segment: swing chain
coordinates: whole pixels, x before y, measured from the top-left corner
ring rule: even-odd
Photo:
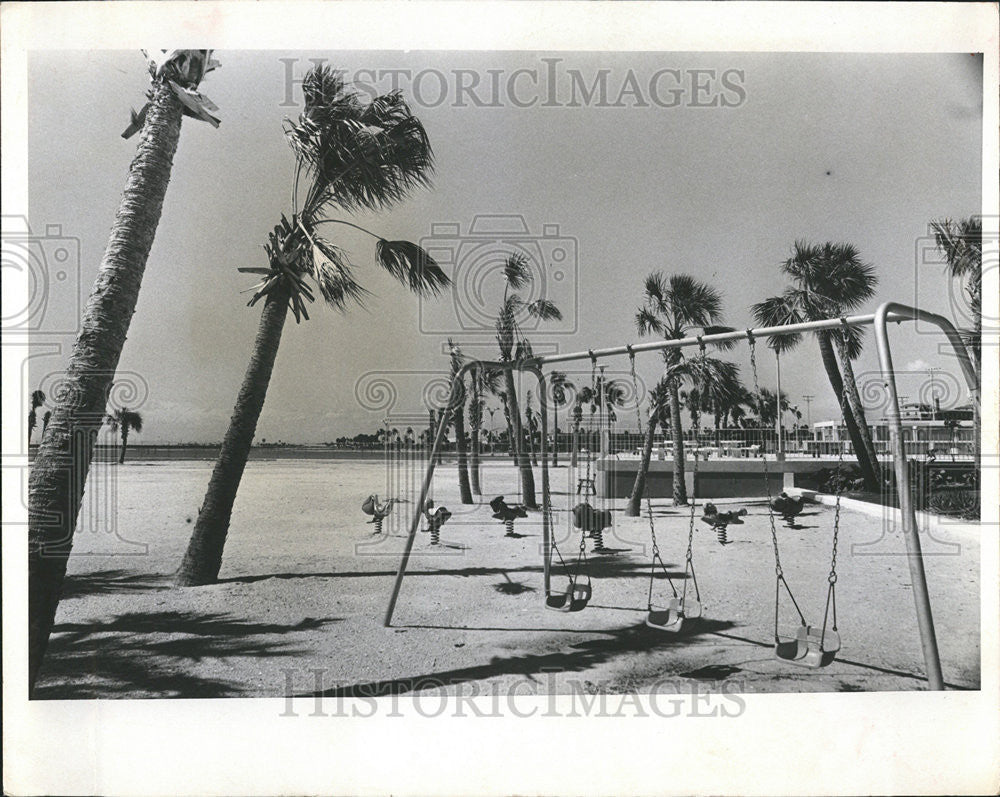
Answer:
[[[635,367],[635,354],[631,345],[627,345],[626,348],[630,361],[630,373],[636,404],[637,430],[641,439],[643,436],[643,429],[641,411],[639,404],[639,395],[638,382]],[[648,490],[646,492],[646,506],[651,538],[652,552],[654,557],[659,557],[660,553],[658,547],[655,532],[655,527],[651,503]],[[652,423],[652,417],[649,422]]]
[[[695,407],[692,426],[693,440],[693,464],[692,473],[693,491],[697,493],[698,453],[700,433],[700,405],[703,397],[699,394]],[[692,375],[693,386],[697,386],[699,382],[698,376],[704,376],[706,358],[707,360],[706,345],[701,336],[697,336],[699,347],[699,364],[700,374],[697,368]],[[686,553],[686,560],[690,563],[692,559],[695,512],[695,496],[691,495],[691,507],[689,517],[689,526],[688,545]]]
[[[775,557],[775,570],[776,578],[780,580],[784,578],[780,557],[774,515],[772,505],[772,498],[766,456],[762,456],[762,462],[772,543]],[[756,358],[756,341],[752,329],[747,328],[746,333],[749,343],[750,360],[754,386],[754,394],[759,404],[758,409],[759,414],[763,415],[763,400],[760,394],[758,372]]]

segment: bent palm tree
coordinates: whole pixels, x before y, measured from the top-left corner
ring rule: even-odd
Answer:
[[[217,66],[209,50],[175,50],[148,54],[152,83],[146,108],[133,118],[133,128],[142,129],[136,155],[130,166],[124,191],[66,372],[66,388],[56,397],[49,432],[44,436],[29,478],[29,690],[33,687],[53,623],[98,431],[103,421],[108,395],[137,303],[142,277],[160,218],[184,114],[195,115],[189,106],[208,103],[196,90],[205,75]]]
[[[120,431],[122,445],[118,464],[124,464],[130,430],[142,433],[143,419],[140,413],[130,410],[126,406],[106,415],[106,420],[112,433]]]
[[[503,300],[495,323],[501,363],[530,358],[532,354],[530,344],[521,331],[519,319],[525,316],[542,320],[561,320],[561,313],[551,301],[541,298],[528,303],[515,292],[528,286],[531,280],[531,274],[527,257],[519,252],[509,256],[504,265],[505,290]],[[528,509],[538,509],[533,474],[525,447],[519,407],[512,370],[504,369],[504,377],[507,396],[505,406],[511,426],[513,455],[516,459],[521,475],[522,501]]]
[[[630,517],[636,517],[640,516],[641,502],[645,492],[657,424],[663,424],[665,420],[664,415],[664,410],[668,403],[668,387],[665,379],[661,379],[659,383],[650,390],[649,399],[648,419],[639,467],[626,510],[626,515]]]
[[[679,339],[695,334],[709,334],[732,331],[731,327],[723,326],[722,302],[720,293],[714,288],[688,275],[678,274],[665,278],[661,272],[654,272],[647,277],[644,284],[644,303],[635,316],[640,337],[654,333],[662,335],[666,339]],[[691,377],[691,372],[678,367],[685,361],[684,355],[679,348],[664,349],[663,356],[666,368],[669,411],[669,423],[673,440],[673,502],[675,506],[687,504],[683,435],[681,424],[679,391],[684,377]],[[733,348],[734,342],[715,344],[719,348]]]
[[[318,228],[327,223],[345,223],[376,237],[375,262],[418,295],[435,294],[449,282],[442,270],[422,249],[407,241],[388,241],[352,223],[323,217],[334,206],[346,211],[383,209],[402,199],[414,187],[426,185],[432,165],[431,149],[422,124],[410,111],[399,92],[377,97],[367,104],[344,88],[343,80],[326,66],[311,69],[303,81],[305,107],[297,122],[286,122],[286,136],[296,156],[291,219],[282,216],[265,245],[268,267],[239,269],[263,276],[248,304],[252,306],[262,299],[264,305],[249,364],[195,528],[175,580],[181,586],[209,584],[217,580],[234,503],[265,398],[288,310],[292,311],[297,322],[308,317],[306,303],[315,299],[309,279],[330,306],[343,312],[351,302],[361,303],[367,292],[357,280],[344,251],[319,235]],[[299,207],[298,190],[302,179],[308,179],[304,202]]]
[[[857,308],[873,297],[878,280],[872,265],[862,261],[856,249],[849,244],[826,244],[818,246],[796,241],[791,257],[781,267],[782,272],[794,281],[781,295],[767,299],[753,306],[752,311],[757,322],[766,326],[778,326],[835,317]],[[868,491],[878,491],[881,485],[880,470],[854,377],[851,361],[860,355],[862,348],[862,332],[855,327],[847,327],[840,333],[823,330],[816,332],[823,365],[842,411],[846,427]],[[801,334],[773,336],[769,346],[782,354],[798,345],[802,338]],[[842,374],[834,350],[834,339],[839,340]]]
[[[28,416],[28,427],[27,440],[30,447],[32,434],[37,424],[37,409],[45,403],[46,399],[45,393],[40,389],[32,392],[30,398],[30,408]]]

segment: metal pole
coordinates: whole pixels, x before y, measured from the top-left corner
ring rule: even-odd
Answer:
[[[779,461],[783,459],[784,451],[782,431],[781,381],[780,358],[779,350],[775,349],[776,365],[776,423],[777,445],[777,452]]]
[[[918,624],[929,687],[933,690],[944,690],[944,683],[922,556],[921,544],[917,531],[915,509],[911,500],[908,469],[894,372],[885,323],[885,317],[881,307],[875,325],[875,332],[882,375],[889,398],[890,443],[893,449],[893,457],[902,528],[905,541]]]
[[[532,367],[531,371],[537,377],[541,419],[541,438],[542,478],[542,519],[543,541],[543,576],[544,586],[546,597],[550,592],[550,556],[551,546],[550,497],[550,487],[547,454],[547,403],[546,382],[541,369]]]
[[[416,506],[408,537],[395,579],[391,597],[384,618],[384,627],[390,627],[394,611],[420,521],[420,517],[426,502],[427,496],[430,490],[435,464],[436,455],[445,433],[448,413],[445,411],[441,413],[435,437],[431,447],[428,464],[421,490],[420,497]],[[455,387],[459,380],[464,378],[464,373],[476,363],[467,364],[460,368],[452,378],[450,386],[447,407],[451,406],[454,396]]]

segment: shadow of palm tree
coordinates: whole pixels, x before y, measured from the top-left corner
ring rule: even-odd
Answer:
[[[275,637],[316,630],[341,619],[337,618],[306,618],[293,624],[247,622],[225,614],[167,611],[123,614],[106,623],[61,623],[54,628],[33,699],[88,699],[130,696],[180,697],[184,698],[237,696],[246,692],[243,685],[197,675],[187,671],[187,663],[240,656],[265,657],[302,655],[307,652]]]
[[[354,684],[296,696],[351,697],[378,697],[438,688],[505,675],[520,675],[529,676],[555,672],[581,672],[612,659],[619,654],[643,652],[686,644],[703,635],[734,627],[732,622],[702,619],[691,631],[679,634],[665,634],[650,628],[642,623],[616,630],[599,632],[601,637],[575,643],[560,652],[506,657],[495,657],[487,664],[441,671],[409,677]],[[465,630],[495,630],[469,628]]]
[[[165,590],[170,588],[169,575],[139,573],[122,569],[110,569],[80,574],[67,575],[62,588],[61,601],[87,596]]]

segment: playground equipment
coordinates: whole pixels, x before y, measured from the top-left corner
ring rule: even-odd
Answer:
[[[946,336],[965,378],[973,405],[980,404],[978,375],[959,333],[951,322],[942,316],[893,302],[885,302],[875,313],[748,330],[751,336],[778,336],[855,326],[873,326],[884,385],[887,391],[889,427],[901,522],[927,678],[931,689],[942,691],[944,687],[913,502],[910,493],[910,483],[895,375],[888,338],[887,322],[919,321],[935,326]],[[541,450],[543,511],[543,569],[546,594],[550,594],[551,514],[547,452],[547,417],[545,381],[541,367],[556,363],[607,357],[738,340],[747,337],[747,333],[735,331],[692,337],[647,342],[598,350],[524,358],[506,362],[468,361],[452,377],[451,394],[468,369],[486,367],[531,372],[539,383],[540,416],[542,424]],[[419,516],[414,516],[384,617],[384,624],[390,627],[419,524]],[[443,417],[438,424],[421,489],[420,501],[424,501],[430,491],[436,456],[446,430]]]
[[[704,506],[702,521],[711,527],[716,533],[719,544],[725,546],[731,542],[728,538],[727,531],[728,525],[733,524],[744,524],[740,518],[747,515],[747,511],[744,507],[738,510],[720,513],[714,503],[708,502]]]
[[[390,498],[384,503],[380,504],[379,499],[377,494],[371,494],[363,503],[361,508],[363,512],[372,517],[368,522],[374,525],[374,529],[373,534],[381,534],[384,519],[391,513],[392,506],[398,499]]]
[[[576,505],[572,511],[574,526],[584,532],[586,536],[594,539],[594,551],[598,553],[607,552],[603,540],[603,530],[614,525],[610,511],[597,509],[590,504],[588,496],[597,494],[591,469],[591,458],[589,450],[585,468],[586,476],[578,480],[577,493],[580,494],[581,486],[585,486],[583,502]],[[599,387],[596,374],[597,368],[596,357],[591,356],[591,394],[597,402],[599,435],[603,435],[604,425],[604,398],[600,393],[605,389],[602,383]]]
[[[836,567],[843,479],[837,479],[830,571],[827,577],[828,587],[822,627],[818,629],[808,624],[784,575],[782,568],[767,470],[766,457],[763,461],[763,474],[767,499],[768,515],[775,561],[774,650],[776,658],[796,665],[814,669],[826,666],[833,662],[841,647],[841,639],[837,626],[835,585],[837,581]],[[780,594],[783,587],[798,615],[800,623],[792,636],[780,634]],[[754,395],[762,402],[758,379],[756,356],[756,341],[753,331],[748,329],[746,333],[749,343],[751,368],[754,386]],[[844,343],[846,332],[842,327],[839,341],[842,360],[846,362]],[[840,398],[842,413],[848,402],[846,379]],[[843,447],[838,454],[837,473],[841,472],[843,461]]]
[[[701,617],[703,608],[693,561],[693,544],[695,503],[693,494],[690,501],[688,540],[682,589],[678,591],[661,557],[656,537],[651,500],[647,490],[646,505],[651,544],[651,556],[648,588],[646,626],[670,633],[679,633],[683,627],[685,619],[692,620]],[[665,607],[654,603],[654,589],[657,564],[665,577],[673,595]],[[635,368],[635,354],[632,346],[627,346],[634,395],[638,397],[639,391]],[[640,439],[643,435],[641,414],[637,399],[636,406],[637,425]],[[699,337],[700,357],[702,367],[706,354],[705,345]],[[694,421],[695,439],[700,425],[700,414],[696,412]],[[692,584],[694,592],[693,597],[688,596],[688,582]],[[693,477],[697,475],[697,455],[693,467]]]
[[[434,502],[429,498],[424,505],[423,515],[427,523],[427,530],[431,536],[431,540],[430,544],[434,546],[438,545],[440,541],[440,527],[452,517],[452,513],[444,506],[434,508]]]
[[[561,590],[552,590],[547,582],[546,587],[546,608],[563,612],[576,612],[586,607],[592,596],[592,585],[588,570],[586,550],[586,533],[582,526],[576,561],[572,571],[565,561],[554,539],[551,540],[551,550],[559,560],[567,581],[565,588]],[[549,510],[543,507],[543,516]],[[547,525],[551,529],[551,522]]]
[[[527,510],[522,504],[509,505],[504,501],[504,496],[497,496],[489,503],[494,512],[493,517],[499,520],[504,524],[506,531],[505,536],[511,537],[515,536],[513,526],[515,519],[527,517]]]
[[[779,496],[770,502],[770,506],[773,511],[782,516],[785,523],[790,527],[794,525],[796,517],[801,513],[804,503],[804,499],[802,496],[794,497],[790,497],[783,491]]]

